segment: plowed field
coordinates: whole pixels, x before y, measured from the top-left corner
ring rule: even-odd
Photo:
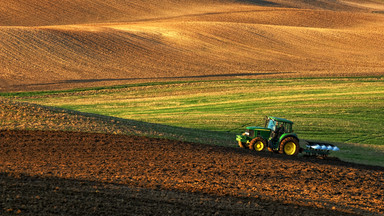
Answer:
[[[21,91],[67,89],[86,87],[174,80],[239,79],[289,77],[318,77],[383,75],[384,30],[383,1],[367,0],[362,1],[352,0],[337,1],[329,0],[307,1],[308,0],[271,1],[237,0],[141,0],[67,0],[59,2],[32,0],[0,1],[0,91]]]
[[[212,146],[161,139],[118,135],[62,132],[22,131],[0,131],[0,156],[1,214],[33,214],[46,215],[50,214],[135,215],[241,215],[380,215],[384,214],[384,171],[382,167],[365,166],[343,162],[333,158],[323,159],[300,157],[288,157],[267,152],[257,153],[242,149]]]

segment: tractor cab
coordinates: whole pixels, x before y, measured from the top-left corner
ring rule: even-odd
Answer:
[[[269,117],[266,119],[265,126],[265,127],[271,130],[272,131],[276,131],[276,130],[279,125],[283,125],[284,131],[284,132],[288,133],[292,133],[293,131],[292,127],[293,123],[292,121],[286,119],[274,117]]]

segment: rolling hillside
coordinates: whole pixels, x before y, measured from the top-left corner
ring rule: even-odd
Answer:
[[[0,215],[133,215],[383,215],[384,153],[382,123],[371,125],[384,117],[384,0],[110,0],[66,0],[56,1],[22,0],[0,1],[0,150]],[[267,152],[259,152],[236,148],[235,135],[243,132],[247,125],[257,125],[265,114],[294,120],[303,148],[307,140],[322,140],[335,142],[340,149],[329,157],[289,156]]]
[[[5,0],[0,3],[0,91],[38,90],[82,87],[165,80],[194,79],[222,79],[230,77],[246,78],[267,77],[336,76],[372,75],[384,73],[384,26],[384,1],[306,1],[302,0],[280,1],[245,1],[213,0],[178,1],[172,0],[152,1],[92,0],[68,0],[58,3],[43,1],[18,0],[10,2]]]

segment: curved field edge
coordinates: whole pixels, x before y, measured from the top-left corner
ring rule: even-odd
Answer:
[[[176,127],[127,119],[82,112],[66,109],[39,105],[0,98],[0,125],[1,129],[10,130],[38,130],[47,131],[51,130],[58,131],[67,131],[95,133],[118,134],[143,136],[163,138],[201,143],[208,143],[216,145],[224,145],[228,146],[232,140],[233,135],[222,133],[218,134],[215,132],[188,128]]]
[[[249,80],[190,82],[172,82],[130,85],[96,89],[86,89],[57,92],[37,92],[1,94],[13,99],[3,99],[1,103],[2,109],[0,124],[3,129],[59,130],[140,135],[181,140],[214,145],[235,146],[234,135],[241,132],[245,126],[263,124],[262,120],[265,115],[275,115],[293,120],[296,133],[303,139],[320,140],[336,143],[343,150],[331,154],[345,161],[384,166],[384,147],[380,130],[384,125],[377,119],[383,119],[383,96],[384,86],[382,77],[362,77],[358,78],[344,78]],[[34,105],[29,103],[38,103],[42,105]],[[16,102],[16,100],[29,102]]]

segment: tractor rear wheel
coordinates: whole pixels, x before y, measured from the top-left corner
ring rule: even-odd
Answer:
[[[249,145],[249,148],[252,150],[258,151],[262,151],[266,149],[267,145],[267,143],[264,139],[260,137],[257,137],[252,140],[251,141]]]
[[[289,155],[296,155],[298,154],[300,149],[299,142],[296,138],[292,137],[287,137],[281,141],[279,149],[279,153]]]

